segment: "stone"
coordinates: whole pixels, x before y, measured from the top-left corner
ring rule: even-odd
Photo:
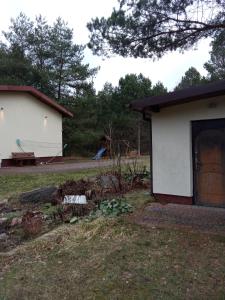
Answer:
[[[5,217],[1,217],[3,218],[0,218],[0,226],[2,226],[6,225],[6,224],[8,220],[9,219]]]
[[[57,190],[58,189],[54,186],[48,186],[50,187],[45,187],[33,190],[33,191],[26,192],[21,194],[19,198],[20,202],[23,203],[49,203],[53,201]]]
[[[21,225],[22,222],[22,218],[18,217],[16,217],[12,219],[10,226],[12,227],[16,226]]]
[[[6,240],[8,237],[9,236],[5,233],[1,233],[0,236],[0,241]]]
[[[104,189],[111,189],[109,190],[119,191],[120,189],[120,184],[118,178],[114,175],[101,175],[100,178],[100,186]]]
[[[51,218],[50,217],[49,215],[43,215],[42,217],[45,222],[47,220]]]
[[[4,200],[0,200],[0,207],[5,206],[7,203],[8,205],[8,199],[2,199]]]

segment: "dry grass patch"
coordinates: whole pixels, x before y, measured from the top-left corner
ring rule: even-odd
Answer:
[[[75,225],[64,225],[45,236],[23,246],[14,255],[7,257],[2,257],[0,263],[1,276],[0,285],[0,299],[61,299],[207,299],[224,299],[225,289],[225,240],[214,236],[181,231],[152,228],[146,228],[128,223],[121,218],[101,218],[89,223],[83,223]]]

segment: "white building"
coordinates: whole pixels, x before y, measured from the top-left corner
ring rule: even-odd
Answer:
[[[62,117],[72,117],[73,114],[53,100],[48,97],[34,88],[27,86],[0,86],[0,162],[2,167],[5,166],[13,165],[12,154],[14,152],[33,152],[38,161],[48,161],[51,157],[55,157],[59,160],[62,156]]]
[[[206,85],[188,88],[180,91],[172,92],[162,96],[155,96],[136,101],[131,104],[133,109],[143,113],[144,117],[151,122],[151,142],[152,192],[158,201],[166,203],[170,202],[188,204],[194,204],[212,206],[225,207],[225,81],[214,82]]]

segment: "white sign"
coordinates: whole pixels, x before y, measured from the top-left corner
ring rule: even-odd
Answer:
[[[87,200],[85,195],[65,195],[64,198],[63,204],[87,204]]]

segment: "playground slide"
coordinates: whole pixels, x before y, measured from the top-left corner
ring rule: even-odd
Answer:
[[[106,148],[100,148],[97,153],[93,158],[93,160],[97,160],[101,159],[105,152],[106,152]]]

